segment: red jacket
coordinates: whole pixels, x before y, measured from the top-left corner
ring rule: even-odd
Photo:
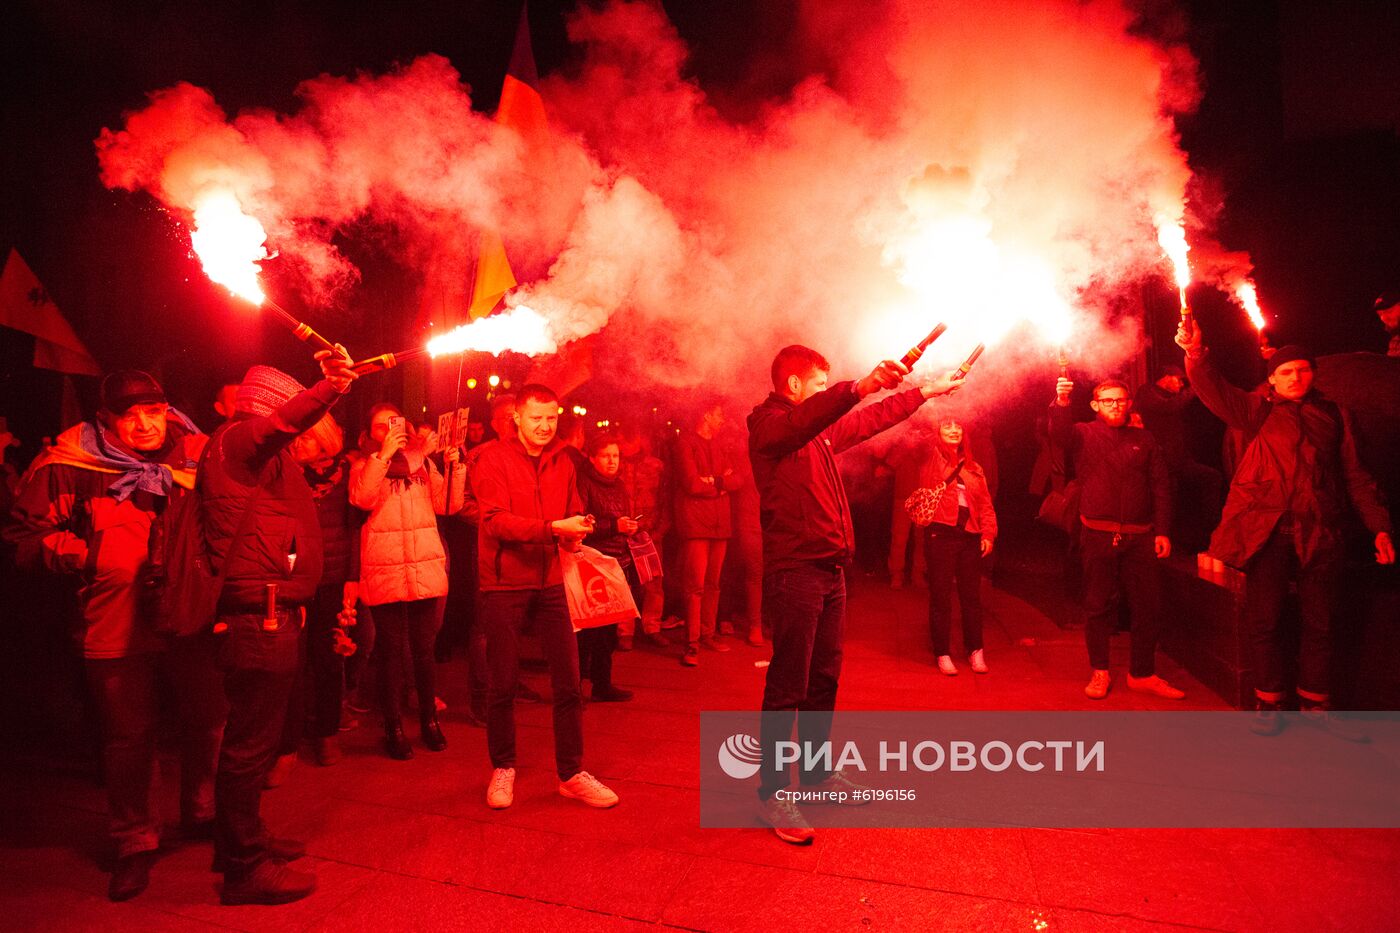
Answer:
[[[966,528],[968,532],[979,534],[983,540],[995,541],[998,529],[992,497],[983,467],[975,462],[965,462],[956,479],[943,491],[934,518],[934,524],[950,526],[956,525],[959,510],[957,484],[962,483],[969,513]],[[918,487],[932,489],[946,480],[956,465],[956,460],[950,463],[935,446],[919,473]]]
[[[152,631],[143,604],[140,578],[150,559],[151,527],[164,498],[140,489],[121,502],[108,490],[118,475],[66,462],[42,462],[30,472],[14,507],[15,524],[5,534],[16,546],[16,562],[27,570],[69,574],[76,578],[82,618],[74,637],[85,658],[109,659],[162,650],[167,643]],[[193,466],[207,436],[187,434],[171,417],[167,446],[158,460],[166,464]],[[191,494],[177,484],[170,488],[171,498]],[[81,424],[64,433],[77,435]]]
[[[847,414],[860,401],[853,382],[841,382],[797,405],[775,392],[753,410],[748,419],[750,457],[759,494],[765,573],[805,563],[848,563],[854,555],[855,543],[849,505],[834,456],[907,418],[924,403],[921,391],[913,388]]]
[[[728,539],[732,534],[729,495],[730,487],[738,482],[733,476],[728,451],[719,439],[705,439],[692,430],[679,435],[676,442],[677,464],[677,480],[674,517],[678,535],[683,539]],[[713,483],[704,483],[700,477],[713,477]]]
[[[481,515],[478,536],[479,587],[483,592],[539,589],[562,584],[556,539],[551,528],[551,522],[583,513],[573,461],[557,438],[537,457],[531,457],[518,438],[506,438],[480,448],[481,452],[471,472],[472,491]]]

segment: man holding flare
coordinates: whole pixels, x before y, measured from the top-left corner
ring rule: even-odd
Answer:
[[[788,768],[777,766],[776,743],[790,739],[795,718],[800,740],[818,747],[829,735],[840,673],[845,612],[845,568],[853,557],[855,544],[850,509],[834,456],[910,417],[927,399],[957,390],[966,374],[956,371],[939,376],[925,387],[910,389],[852,413],[862,398],[899,385],[910,370],[906,362],[883,361],[862,379],[827,385],[830,363],[814,349],[792,344],[778,353],[770,369],[774,390],[749,416],[749,453],[759,494],[764,556],[763,611],[772,624],[773,650],[762,702],[760,816],[785,843],[811,844],[815,833],[793,802],[776,793],[789,785]],[[805,790],[831,791],[831,800],[855,786],[839,772],[804,771],[799,778]]]

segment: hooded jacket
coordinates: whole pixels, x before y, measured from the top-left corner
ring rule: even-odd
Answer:
[[[1391,521],[1375,482],[1358,459],[1349,413],[1314,390],[1295,402],[1273,393],[1247,392],[1227,382],[1203,354],[1198,360],[1187,356],[1186,369],[1201,401],[1228,426],[1243,432],[1244,448],[1230,487],[1219,525],[1212,536],[1210,554],[1239,569],[1259,550],[1285,516],[1292,518],[1296,552],[1303,565],[1339,550],[1348,501],[1372,535],[1391,531]]]
[[[472,490],[479,509],[478,546],[479,588],[484,592],[540,589],[563,584],[556,540],[550,525],[553,521],[583,513],[573,461],[566,446],[556,438],[536,457],[530,456],[517,436],[483,445],[471,472]]]
[[[142,598],[140,578],[151,557],[152,525],[167,506],[168,498],[141,487],[121,497],[111,490],[122,475],[81,454],[81,436],[98,430],[90,423],[71,427],[30,469],[14,507],[15,524],[6,529],[6,536],[16,547],[16,562],[25,569],[73,575],[77,580],[82,623],[74,635],[84,657],[94,659],[119,658],[163,649],[165,642],[151,630]],[[172,468],[171,499],[188,494],[187,487],[194,482],[193,468],[207,439],[172,416],[168,423],[166,445],[149,459]]]
[[[806,563],[846,564],[854,557],[855,542],[849,504],[834,456],[907,418],[925,402],[921,391],[913,388],[851,413],[860,399],[853,382],[840,382],[798,404],[774,392],[749,415],[749,454],[759,494],[765,574]]]
[[[360,598],[369,606],[446,596],[448,586],[446,555],[435,516],[448,514],[446,481],[431,460],[420,455],[410,457],[410,474],[401,480],[388,477],[389,463],[372,454],[352,465],[349,495],[351,504],[370,513],[361,530],[360,569]],[[461,509],[462,469],[458,464],[453,485],[454,512]]]

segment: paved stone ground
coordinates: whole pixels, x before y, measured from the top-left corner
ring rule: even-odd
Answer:
[[[377,730],[367,727],[345,735],[346,758],[331,769],[300,763],[287,784],[265,795],[265,813],[276,832],[305,839],[321,886],[314,896],[286,907],[220,907],[207,845],[174,846],[156,867],[150,889],[135,901],[113,905],[105,899],[103,796],[93,782],[42,766],[9,764],[0,776],[0,928],[22,930],[244,930],[617,929],[651,926],[711,930],[918,929],[1038,931],[1183,929],[1296,931],[1396,929],[1391,900],[1400,868],[1400,831],[1356,831],[959,829],[955,830],[823,830],[812,848],[787,847],[764,830],[701,830],[697,824],[697,710],[753,707],[762,692],[761,650],[742,646],[725,655],[706,653],[698,671],[681,668],[675,655],[641,651],[619,656],[617,680],[639,693],[633,703],[586,708],[587,767],[620,792],[623,804],[611,811],[592,811],[555,794],[548,706],[520,707],[521,771],[514,808],[494,813],[481,802],[489,770],[482,731],[453,720],[466,698],[461,662],[441,668],[450,749],[397,763],[379,753]],[[1101,705],[1084,699],[1085,658],[1079,633],[1062,631],[1021,600],[989,589],[988,677],[938,675],[926,646],[923,590],[891,591],[867,578],[854,582],[841,706],[847,709],[974,709],[1183,708],[1116,689]],[[1166,661],[1161,672],[1190,692],[1186,708],[1225,708],[1222,702]],[[1115,645],[1115,670],[1126,667],[1126,645]]]

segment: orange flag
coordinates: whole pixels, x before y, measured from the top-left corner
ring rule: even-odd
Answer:
[[[495,119],[500,124],[512,127],[523,137],[528,148],[548,137],[548,122],[541,95],[538,90],[538,75],[533,55],[526,4],[522,9],[512,55],[504,81]],[[518,284],[508,259],[502,239],[497,231],[482,231],[479,237],[478,254],[469,313],[472,319],[486,316],[494,310],[507,291]]]
[[[34,366],[70,374],[100,376],[102,369],[68,323],[34,274],[16,250],[11,249],[0,277],[0,325],[35,336]]]

